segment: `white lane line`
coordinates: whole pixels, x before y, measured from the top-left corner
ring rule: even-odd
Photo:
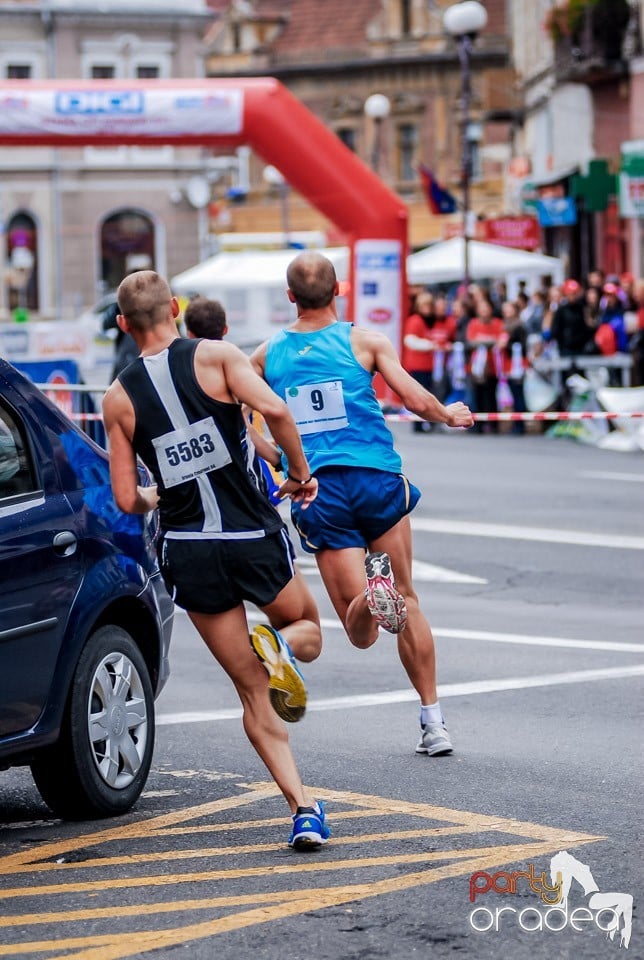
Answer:
[[[522,645],[527,645],[618,652],[629,652],[640,653],[644,652],[644,644],[621,642],[581,640],[567,638],[511,634],[504,634],[493,632],[443,628],[432,628],[433,636],[471,640],[475,640]]]
[[[644,474],[637,474],[602,471],[582,471],[578,475],[583,478],[624,482],[635,482],[644,483]]]
[[[644,676],[644,664],[627,667],[609,668],[509,678],[504,678],[438,685],[438,694],[441,699],[514,690],[572,684]],[[309,701],[307,708],[310,713],[418,701],[418,695],[414,690],[407,689]],[[236,719],[241,717],[241,709],[235,709],[161,714],[156,718],[157,725],[168,725]]]
[[[539,528],[481,523],[466,521],[454,521],[424,518],[412,519],[412,530],[475,537],[495,538],[600,547],[617,549],[644,550],[644,537],[605,534],[549,528]]]
[[[616,653],[644,653],[644,644],[621,642],[584,640],[570,638],[501,633],[489,631],[477,631],[455,628],[445,628],[432,626],[433,637],[443,637],[447,639],[459,639],[536,646],[605,651]],[[330,618],[321,618],[320,623],[323,630],[344,630],[339,620]],[[247,610],[247,620],[252,623],[266,623],[266,619],[262,614],[252,610]],[[175,606],[175,613],[185,615],[185,611]]]
[[[527,645],[607,651],[612,652],[644,653],[644,644],[621,642],[584,640],[568,638],[504,633],[488,631],[477,631],[455,628],[445,628],[432,626],[432,635],[453,639],[475,640],[523,645]],[[321,618],[320,622],[323,629],[344,631],[340,620],[330,618]],[[254,611],[247,611],[248,620],[254,622],[267,622],[264,616]]]
[[[415,581],[426,582],[454,583],[483,585],[489,582],[485,579],[465,574],[446,568],[415,560],[412,560],[412,575]],[[304,555],[297,558],[297,566],[305,576],[320,576],[315,559],[311,556]]]

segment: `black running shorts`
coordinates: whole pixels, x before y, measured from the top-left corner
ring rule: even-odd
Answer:
[[[178,606],[191,612],[207,614],[223,613],[248,600],[260,608],[271,603],[294,576],[293,548],[286,530],[282,530],[262,538],[243,540],[192,540],[161,538],[158,548],[161,572],[168,592]]]

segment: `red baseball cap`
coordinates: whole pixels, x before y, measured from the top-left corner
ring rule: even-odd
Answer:
[[[571,295],[579,292],[581,288],[579,283],[575,279],[570,278],[565,281],[562,286],[563,293],[566,295]]]
[[[603,288],[603,292],[606,294],[617,294],[619,289],[617,285],[613,283],[606,283]]]

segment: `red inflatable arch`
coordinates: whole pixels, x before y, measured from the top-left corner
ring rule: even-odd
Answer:
[[[383,331],[399,349],[406,298],[405,263],[407,248],[407,209],[404,203],[354,154],[279,82],[271,78],[237,80],[223,79],[160,81],[5,81],[0,84],[0,145],[48,146],[109,145],[121,144],[232,147],[248,143],[263,159],[277,167],[289,183],[350,238],[351,254],[349,314],[357,323]]]

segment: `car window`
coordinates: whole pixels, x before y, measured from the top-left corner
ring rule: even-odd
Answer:
[[[23,433],[18,425],[16,416],[0,405],[0,499],[33,492],[37,489],[34,478],[35,474]]]

